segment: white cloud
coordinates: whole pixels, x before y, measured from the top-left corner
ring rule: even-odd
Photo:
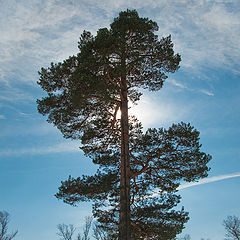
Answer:
[[[21,121],[15,123],[17,124],[13,125],[9,126],[11,127],[6,127],[0,130],[0,137],[4,139],[6,137],[13,137],[11,136],[19,137],[19,136],[23,137],[30,136],[34,137],[53,136],[58,136],[60,135],[62,139],[62,137],[60,131],[55,127],[51,124],[47,123],[48,122],[39,121],[39,119],[34,117],[34,115],[18,112],[17,113],[24,118],[26,118],[30,119],[31,123],[28,122],[26,125],[23,125]],[[19,111],[16,109],[12,108],[13,111]]]
[[[49,62],[54,60],[59,61],[59,56],[67,57],[73,53],[73,46],[76,46],[75,52],[77,49],[77,41],[79,36],[83,29],[81,29],[81,21],[87,23],[83,26],[93,23],[94,19],[93,16],[84,5],[80,8],[76,8],[70,4],[63,4],[63,1],[43,1],[39,2],[29,1],[4,1],[0,3],[1,18],[5,19],[4,24],[0,24],[0,31],[1,37],[0,42],[1,50],[0,54],[1,72],[2,77],[10,76],[12,72],[17,70],[21,71],[23,66],[29,71],[37,71],[38,69],[33,70],[33,64],[38,64],[42,65],[49,58]],[[80,23],[68,23],[74,16],[78,16]],[[36,80],[29,78],[18,76],[19,80],[28,82]],[[21,62],[23,58],[25,62]],[[30,65],[28,69],[26,65]]]
[[[0,149],[0,154],[2,157],[7,156],[17,155],[30,154],[35,155],[42,154],[61,153],[76,152],[80,152],[79,145],[80,147],[79,143],[73,142],[69,142],[67,143],[60,143],[52,146],[38,147],[25,148],[17,149]]]
[[[178,190],[179,190],[195,186],[205,184],[219,181],[233,178],[240,177],[240,173],[232,173],[234,174],[223,175],[207,178],[201,180],[197,182],[191,183],[186,183],[179,186]]]
[[[240,7],[233,1],[224,2],[210,1],[188,1],[170,1],[159,13],[157,18],[160,28],[160,32],[162,32],[166,35],[172,33],[172,35],[176,50],[181,53],[183,61],[182,62],[182,66],[186,68],[191,68],[197,70],[200,66],[215,67],[231,67],[233,63],[239,65],[239,61],[240,57],[238,49],[240,49],[240,43],[238,40],[240,37],[239,27],[240,29]]]
[[[0,119],[5,119],[5,116],[1,114],[0,115]]]
[[[83,0],[79,1],[75,0],[66,1],[60,0],[48,0],[32,1],[28,0],[23,1],[11,0],[7,1],[0,1],[0,13],[3,20],[0,24],[0,83],[6,85],[10,88],[17,83],[35,84],[38,78],[37,72],[42,66],[47,67],[51,61],[58,62],[77,52],[77,41],[84,28],[95,33],[99,27],[108,27],[113,18],[117,16],[118,12],[127,8],[136,8],[139,12],[141,16],[148,17],[156,21],[160,27],[159,36],[171,34],[175,45],[175,50],[182,55],[182,61],[181,65],[183,70],[189,72],[199,72],[204,67],[213,67],[230,68],[234,73],[238,71],[240,59],[239,48],[240,50],[240,8],[235,1],[194,1],[186,0],[182,1],[150,0],[141,1],[133,0],[125,0],[117,1],[113,0],[91,1]],[[27,94],[23,94],[16,91],[7,91],[11,94],[2,94],[0,98],[3,100],[11,100],[13,94],[18,98],[24,98]],[[192,91],[191,87],[173,80],[172,84],[181,89]],[[207,90],[192,90],[210,96],[214,95],[213,91]]]
[[[127,8],[136,8],[141,12],[143,16],[147,16],[157,21],[160,27],[159,33],[165,35],[172,34],[176,50],[181,53],[183,59],[182,66],[186,68],[190,67],[198,69],[200,65],[203,66],[211,65],[216,66],[231,66],[232,63],[239,64],[240,34],[240,17],[238,5],[231,0],[226,3],[218,1],[192,1],[188,0],[182,1],[155,1],[151,0],[141,1],[132,0],[128,1],[124,0],[120,1],[111,0],[93,1],[79,1],[73,0],[69,1],[55,0],[29,1],[31,0],[22,1],[11,0],[0,2],[0,12],[2,19],[6,19],[0,26],[0,31],[1,37],[0,41],[1,49],[0,57],[2,78],[8,76],[24,58],[28,63],[39,66],[44,65],[51,61],[58,61],[69,56],[77,51],[77,41],[83,29],[87,29],[94,32],[100,27],[108,26],[114,17],[116,17],[118,12]],[[30,79],[22,78],[21,81],[30,81]]]
[[[169,83],[170,83],[175,86],[182,89],[188,89],[188,87],[187,87],[182,83],[179,82],[174,79],[171,78],[166,81]]]
[[[200,92],[209,96],[214,96],[214,93],[210,91],[205,89],[201,89]]]
[[[189,87],[185,84],[179,82],[174,79],[169,79],[168,78],[167,83],[169,83],[178,89],[182,90],[186,90],[192,92],[200,93],[210,96],[214,96],[214,94],[211,90],[203,89],[194,89]]]
[[[4,86],[0,91],[0,98],[1,102],[8,102],[12,103],[17,102],[34,102],[37,100],[33,96],[29,94],[29,92],[24,91],[19,88],[8,86]]]

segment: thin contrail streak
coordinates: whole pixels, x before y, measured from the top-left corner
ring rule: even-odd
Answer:
[[[186,183],[179,186],[178,189],[179,190],[191,187],[198,185],[214,182],[223,180],[233,178],[240,177],[240,173],[232,173],[234,174],[223,175],[212,177],[200,180],[200,181],[193,183]]]
[[[201,180],[197,182],[191,183],[185,183],[181,185],[177,188],[177,190],[181,190],[187,188],[188,188],[199,185],[213,182],[224,180],[232,178],[240,177],[240,172],[237,173],[221,175],[204,179]],[[153,194],[145,198],[149,198],[157,196],[162,193],[158,192],[160,191],[155,191]]]

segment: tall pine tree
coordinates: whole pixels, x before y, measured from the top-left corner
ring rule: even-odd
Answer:
[[[182,230],[184,223],[188,220],[187,213],[171,209],[178,204],[180,197],[175,194],[181,180],[192,181],[207,176],[208,167],[206,165],[211,157],[200,151],[199,132],[188,124],[181,123],[173,126],[167,130],[163,129],[150,129],[143,133],[142,127],[135,117],[128,116],[128,105],[129,101],[136,103],[141,95],[140,88],[155,91],[160,90],[168,73],[173,73],[179,68],[180,54],[174,54],[171,36],[160,39],[154,32],[158,30],[157,24],[147,18],[140,18],[135,10],[127,10],[115,18],[109,29],[105,28],[99,30],[96,36],[92,36],[90,32],[84,31],[79,42],[79,52],[76,56],[72,56],[60,63],[53,64],[47,69],[42,68],[38,84],[48,93],[47,97],[37,101],[39,113],[48,116],[48,121],[57,126],[65,138],[80,139],[83,152],[92,159],[95,164],[99,164],[99,169],[95,176],[85,176],[75,179],[71,177],[62,183],[56,196],[66,202],[73,205],[80,201],[90,200],[94,202],[93,209],[94,214],[98,219],[101,227],[112,234],[112,239],[117,239],[117,232],[119,240],[140,239],[171,239]],[[116,117],[119,110],[121,114],[120,120]],[[158,195],[152,195],[154,190],[158,190]]]

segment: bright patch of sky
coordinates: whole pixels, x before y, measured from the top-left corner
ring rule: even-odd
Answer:
[[[239,201],[240,195],[239,191],[240,151],[239,145],[240,93],[240,6],[239,1],[231,0],[184,0],[180,1],[156,0],[139,1],[135,0],[104,0],[100,1],[72,0],[67,1],[59,0],[9,0],[0,2],[0,122],[1,126],[0,137],[0,210],[7,210],[11,215],[11,228],[20,230],[15,240],[58,239],[56,232],[56,225],[63,222],[72,223],[79,227],[83,225],[84,217],[91,214],[90,204],[82,204],[77,208],[67,206],[53,197],[61,181],[66,179],[69,175],[77,176],[94,173],[95,169],[90,160],[83,156],[76,141],[64,140],[59,131],[54,128],[36,111],[36,99],[45,95],[36,83],[38,79],[38,71],[43,67],[49,66],[50,62],[58,62],[78,52],[77,42],[84,28],[94,33],[100,28],[108,26],[119,12],[128,8],[137,10],[141,16],[150,18],[159,24],[159,37],[171,34],[175,51],[180,53],[182,57],[181,68],[176,74],[170,75],[161,91],[153,93],[145,93],[137,106],[131,109],[143,123],[144,127],[167,127],[179,121],[191,122],[201,133],[201,141],[204,150],[213,156],[209,179],[202,180],[196,185],[182,185],[180,192],[185,210],[190,212],[190,219],[183,234],[188,233],[195,239],[208,238],[215,240],[224,239],[223,219],[228,215],[240,215]]]

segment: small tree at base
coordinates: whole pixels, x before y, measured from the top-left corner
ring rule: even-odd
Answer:
[[[0,240],[11,240],[17,235],[18,231],[14,231],[13,233],[9,234],[8,231],[9,217],[9,213],[8,213],[4,211],[0,211]]]
[[[70,57],[61,63],[56,64],[52,63],[50,68],[41,70],[39,84],[49,95],[38,102],[38,109],[41,114],[48,115],[48,120],[58,127],[66,138],[80,139],[82,144],[81,148],[100,168],[96,175],[74,179],[70,177],[67,181],[63,182],[56,197],[70,204],[75,204],[80,201],[94,201],[93,212],[105,229],[112,233],[112,239],[116,238],[118,228],[120,240],[139,239],[144,239],[150,236],[154,239],[166,239],[175,235],[180,232],[188,218],[184,211],[176,211],[170,210],[180,201],[180,197],[174,194],[181,180],[193,181],[207,176],[208,167],[206,165],[211,157],[200,151],[199,134],[195,129],[188,124],[173,125],[169,130],[161,129],[150,129],[144,134],[141,125],[134,117],[128,115],[128,101],[136,103],[141,95],[138,89],[143,88],[155,91],[160,90],[168,73],[173,73],[179,68],[180,54],[174,54],[171,36],[160,39],[154,32],[158,30],[157,24],[147,18],[140,18],[135,10],[127,10],[115,18],[109,29],[105,28],[99,30],[95,37],[89,32],[84,31],[80,39],[79,46],[80,52],[75,56]],[[159,196],[151,197],[153,189],[158,189]],[[120,109],[121,117],[117,120],[117,114]],[[107,205],[111,207],[104,210],[100,208]]]
[[[72,224],[68,225],[64,224],[58,224],[57,227],[58,230],[57,235],[61,237],[61,240],[73,240],[73,235],[75,231],[75,229],[73,225]]]
[[[61,240],[73,240],[74,232],[75,234],[76,228],[71,224],[67,225],[63,223],[64,224],[58,224],[57,227],[58,230],[57,235],[61,237]],[[88,216],[89,217],[85,217],[85,223],[83,231],[83,235],[82,237],[80,233],[77,234],[76,240],[90,240],[89,234],[93,219],[92,217]]]
[[[223,226],[225,227],[226,231],[226,239],[229,240],[240,240],[240,219],[238,217],[234,216],[228,216],[223,222]]]

